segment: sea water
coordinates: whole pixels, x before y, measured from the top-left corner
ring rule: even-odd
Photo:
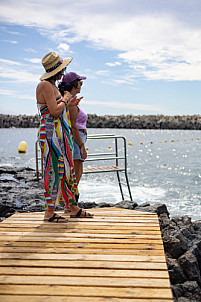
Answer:
[[[126,137],[127,158],[128,176],[132,194],[133,200],[140,204],[146,202],[151,204],[160,203],[165,203],[171,216],[180,215],[189,215],[194,220],[201,219],[201,131],[177,130],[152,130],[118,129],[88,129],[88,134],[114,134]],[[6,129],[0,129],[0,166],[28,167],[35,168],[36,164],[35,157],[35,144],[37,137],[37,129],[10,128]],[[79,186],[81,201],[102,202],[116,203],[121,200],[121,196],[117,179],[116,173],[99,173],[93,174],[83,175],[82,179]],[[114,152],[114,143],[109,140],[89,140],[87,143],[88,153],[106,152],[107,153]],[[21,141],[26,141],[27,145],[27,149],[26,153],[18,153],[18,146]],[[121,152],[123,148],[121,144],[119,148]],[[89,165],[86,161],[85,166]]]

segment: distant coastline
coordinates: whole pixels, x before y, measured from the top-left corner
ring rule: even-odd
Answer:
[[[87,128],[113,128],[136,129],[162,129],[195,130],[201,130],[201,115],[172,116],[158,115],[144,115],[138,116],[130,115],[110,116],[112,115],[99,116],[95,114],[88,114]],[[22,115],[12,115],[0,114],[0,128],[12,128],[10,127],[19,128],[39,128],[39,116],[37,115],[32,116]]]

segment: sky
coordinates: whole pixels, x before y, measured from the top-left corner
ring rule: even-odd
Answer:
[[[42,65],[42,58],[48,53],[55,50],[62,58],[73,57],[72,61],[68,66],[68,71],[72,71],[87,77],[84,83],[80,94],[83,98],[80,104],[86,113],[101,115],[155,115],[159,114],[168,115],[188,115],[201,114],[201,0],[86,0],[66,1],[38,0],[0,0],[0,113],[12,115],[36,115],[37,111],[35,92],[40,77],[45,71]]]

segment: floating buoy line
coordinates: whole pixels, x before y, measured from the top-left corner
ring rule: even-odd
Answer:
[[[174,140],[176,139],[171,139],[170,142],[174,142],[177,141],[178,142],[183,140],[179,139]],[[192,142],[194,140],[198,140],[199,142],[199,138],[196,139],[192,138],[191,137]],[[133,143],[131,142],[129,142],[128,145],[133,146]],[[150,143],[151,144],[155,143],[151,140]],[[164,140],[165,143],[169,142],[167,141],[169,140]],[[142,145],[145,143],[141,142],[139,143]],[[164,142],[160,140],[159,143],[160,143]],[[187,139],[184,139],[184,141],[187,141]]]
[[[26,152],[27,144],[26,142],[20,142],[18,149],[18,152],[24,153]],[[176,142],[183,141],[180,139],[171,139],[170,142],[174,142],[178,141]],[[197,138],[197,139],[192,138],[189,140],[195,141],[195,140],[199,141],[201,139]],[[133,146],[133,143],[132,142],[128,142],[129,147],[130,146]],[[108,146],[108,149],[112,149],[112,147],[110,146]],[[165,143],[168,143],[168,140],[164,140]],[[155,143],[151,140],[150,143],[151,144]],[[160,139],[159,143],[163,143],[162,139],[161,141]],[[141,142],[139,143],[142,145],[145,143]],[[187,139],[184,139],[184,141],[187,141]],[[87,146],[86,149],[87,150],[89,150]],[[40,149],[37,150],[40,151]]]

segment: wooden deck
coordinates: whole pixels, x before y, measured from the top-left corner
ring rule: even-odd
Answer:
[[[107,301],[114,302],[173,302],[172,295],[157,215],[149,213],[113,208],[102,208],[100,209],[91,209],[90,212],[94,213],[95,217],[91,219],[69,219],[68,224],[53,224],[43,222],[43,213],[17,213],[0,223],[0,256],[0,302],[7,302],[67,302],[103,302]]]

